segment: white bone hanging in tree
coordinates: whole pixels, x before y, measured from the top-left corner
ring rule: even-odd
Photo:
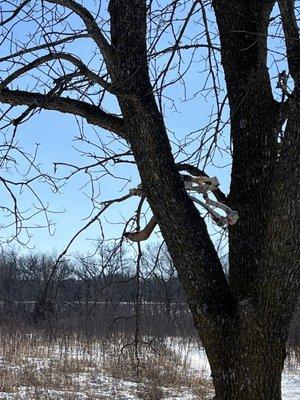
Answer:
[[[226,205],[218,201],[215,201],[209,198],[208,193],[215,190],[219,186],[219,182],[216,177],[198,176],[196,177],[188,175],[180,175],[184,183],[185,188],[187,191],[190,198],[197,204],[203,207],[209,214],[214,222],[221,227],[228,225],[234,225],[238,219],[238,212],[233,210]],[[144,229],[136,232],[127,232],[123,235],[132,241],[139,242],[148,239],[157,224],[156,218],[153,216]],[[129,194],[133,196],[143,196],[143,189],[141,183],[137,188],[130,189]],[[202,194],[205,201],[205,203],[190,193],[195,191],[195,194]],[[221,215],[214,209],[217,208],[224,211],[225,215]]]

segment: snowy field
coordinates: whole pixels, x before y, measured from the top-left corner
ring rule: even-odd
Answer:
[[[183,360],[186,359],[190,366],[193,371],[200,372],[203,376],[210,377],[210,369],[208,361],[203,348],[199,348],[197,345],[188,347],[188,346],[182,347],[180,343],[176,344],[170,342],[170,344]],[[282,379],[282,400],[300,400],[300,366],[295,363],[297,362],[290,362],[288,367],[286,366]]]
[[[204,352],[194,341],[189,341],[169,338],[163,342],[157,342],[152,346],[146,345],[139,348],[138,366],[134,347],[128,342],[124,348],[124,338],[118,337],[108,341],[84,343],[72,338],[49,341],[44,341],[38,337],[29,337],[25,335],[18,338],[2,336],[0,346],[0,399],[11,400],[146,400],[182,400],[211,399],[213,394],[210,378],[210,371],[208,362]],[[283,376],[282,382],[283,400],[300,400],[300,372],[295,363],[290,362]]]

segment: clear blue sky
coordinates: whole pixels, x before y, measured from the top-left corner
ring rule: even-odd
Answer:
[[[90,160],[81,156],[74,146],[81,148],[80,143],[74,140],[79,132],[74,116],[46,111],[42,111],[19,128],[18,135],[18,144],[26,151],[32,153],[36,143],[40,143],[37,159],[43,170],[53,172],[53,162],[64,162],[82,165],[87,164]],[[84,173],[68,181],[59,194],[53,194],[47,185],[38,185],[37,190],[44,203],[49,203],[51,209],[59,213],[50,215],[55,225],[55,233],[51,237],[46,229],[39,229],[35,231],[30,243],[30,246],[42,251],[53,252],[60,252],[72,237],[87,221],[91,212],[91,204],[88,198],[89,187],[82,188],[88,180]],[[186,83],[185,92],[183,86],[179,83],[167,89],[165,94],[176,103],[177,111],[172,109],[170,100],[166,99],[164,110],[166,126],[171,131],[170,136],[172,141],[174,135],[181,140],[191,132],[200,128],[208,123],[213,104],[213,93],[208,94],[202,89],[208,73],[203,72],[207,63],[201,59],[206,54],[206,50],[200,49],[196,54],[189,71],[185,78]],[[140,182],[135,167],[123,164],[110,171],[131,181],[124,188],[125,181],[104,177],[100,184],[100,202],[127,194],[130,187],[134,187]],[[119,237],[123,228],[119,223],[130,217],[136,208],[138,200],[133,199],[119,205],[115,204],[102,220],[108,238]],[[230,157],[227,151],[216,151],[213,164],[207,165],[206,172],[212,176],[216,175],[221,183],[221,189],[228,193],[230,180]],[[96,224],[83,233],[72,246],[71,251],[79,251],[83,252],[93,249],[96,242],[99,238],[99,226]],[[92,51],[90,42],[83,40],[72,49],[83,60],[90,58]],[[34,199],[27,190],[19,196],[19,203],[22,209],[26,209],[32,206]],[[224,150],[229,143],[229,128],[227,126],[220,141],[220,147]],[[26,24],[16,28],[16,34],[23,35],[30,31],[32,25]],[[192,24],[189,29],[188,36],[193,37],[199,33],[199,26]],[[273,76],[276,76],[278,63],[273,63],[273,54],[269,60]],[[118,110],[113,100],[108,100],[106,105],[111,113]],[[97,132],[103,140],[110,140],[108,133],[96,127]],[[92,127],[85,124],[86,134],[96,140]],[[18,81],[19,88],[25,88],[29,78],[24,78]],[[170,45],[167,35],[161,43],[162,48]],[[34,220],[34,224],[42,224],[46,221],[38,217]],[[275,48],[280,44],[277,38],[269,44]],[[190,147],[196,149],[200,142],[196,140]],[[225,87],[221,73],[220,89]],[[59,169],[57,175],[68,171],[68,169]],[[188,39],[184,37],[182,44],[190,43]],[[183,101],[185,95],[192,100]],[[7,47],[1,52],[6,54]],[[225,112],[224,122],[228,116]],[[276,85],[275,79],[273,85],[274,89]],[[212,84],[209,80],[207,87]],[[177,75],[175,70],[173,76]],[[225,95],[223,91],[221,98]]]

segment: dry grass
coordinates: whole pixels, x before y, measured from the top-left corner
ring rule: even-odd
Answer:
[[[166,345],[161,343],[154,348],[150,346],[140,345],[137,349],[132,345],[126,345],[130,340],[120,336],[116,336],[104,341],[84,342],[73,337],[59,338],[51,340],[41,333],[26,334],[21,332],[11,333],[2,332],[0,336],[0,400],[93,400],[97,399],[101,400],[126,399],[128,395],[132,395],[131,399],[150,400],[160,400],[176,394],[183,399],[205,399],[212,390],[211,385],[206,379],[197,377],[193,374],[185,363],[172,351]]]
[[[119,349],[115,348],[115,352],[110,354],[109,358],[105,358],[103,364],[103,370],[109,375],[117,379],[124,379],[128,381],[134,381],[139,383],[138,397],[143,400],[158,400],[162,399],[167,395],[179,394],[185,392],[189,392],[195,394],[195,398],[203,399],[206,398],[207,394],[213,390],[211,384],[207,379],[201,378],[191,373],[189,366],[185,363],[171,350],[166,345],[162,344],[157,348],[151,350],[151,347],[141,346],[138,350],[138,357],[136,357],[136,349],[132,346]]]

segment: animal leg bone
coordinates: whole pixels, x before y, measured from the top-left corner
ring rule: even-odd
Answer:
[[[214,221],[218,224],[217,225],[222,227],[223,226],[227,224],[227,222],[228,222],[226,217],[224,217],[210,207],[205,203],[190,195],[188,196],[196,203],[200,205],[206,209],[209,213]]]
[[[132,241],[137,242],[143,241],[148,239],[153,231],[155,227],[157,224],[156,218],[153,216],[152,217],[144,229],[136,232],[125,232],[124,235],[126,238]]]
[[[215,201],[211,199],[206,195],[204,196],[207,205],[215,206],[216,207],[223,210],[226,214],[227,218],[227,223],[231,225],[234,225],[238,219],[238,212],[233,210],[229,207],[221,202]]]
[[[222,227],[227,224],[231,225],[235,224],[238,218],[238,212],[233,210],[226,205],[218,201],[215,201],[209,198],[207,192],[212,191],[218,188],[219,182],[216,177],[200,176],[195,176],[181,175],[184,182],[185,189],[188,190],[203,194],[206,203],[205,203],[189,194],[189,196],[194,202],[200,205],[207,210],[213,220],[218,226]],[[156,218],[153,215],[152,217],[144,229],[136,232],[125,232],[124,236],[130,240],[136,242],[147,240],[150,236],[157,224]],[[143,196],[143,191],[141,183],[137,188],[130,189],[129,193],[134,196]],[[222,210],[226,213],[226,217],[221,215],[210,206],[218,208]]]

